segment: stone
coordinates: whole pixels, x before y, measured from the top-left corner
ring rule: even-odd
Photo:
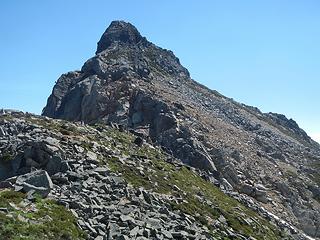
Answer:
[[[142,122],[143,120],[143,116],[142,112],[135,112],[132,116],[131,120],[133,124],[137,124]]]
[[[280,191],[282,195],[286,197],[290,197],[292,194],[292,192],[286,183],[282,182],[276,182],[276,188]]]
[[[241,192],[250,196],[254,194],[255,188],[254,190],[254,186],[250,185],[245,183],[245,185],[244,183],[240,189],[240,193]]]
[[[268,199],[266,195],[267,194],[263,195],[258,195],[254,197],[259,201],[263,203],[268,203],[269,200]]]
[[[57,173],[52,176],[51,177],[52,181],[57,184],[64,184],[68,183],[68,176],[67,178],[66,174],[61,173]]]
[[[0,184],[0,189],[8,188],[12,188],[10,189],[14,188],[14,186],[10,181],[1,181]]]
[[[98,163],[99,162],[97,156],[97,154],[93,153],[95,152],[89,151],[86,153],[87,161],[94,163]]]
[[[66,162],[63,162],[62,158],[59,156],[52,156],[52,157],[48,162],[46,165],[45,170],[47,171],[49,175],[52,175],[58,172],[66,172],[68,170],[68,166]]]
[[[67,175],[69,181],[77,181],[81,179],[82,179],[82,175],[78,173],[72,172],[68,172]]]
[[[4,213],[8,213],[10,211],[6,208],[2,207],[0,207],[0,212]]]
[[[223,224],[226,224],[227,222],[226,218],[222,215],[220,215],[218,219],[219,222]]]
[[[233,187],[224,177],[221,181],[221,185],[225,190],[229,191],[233,191]]]
[[[119,235],[121,236],[117,239],[122,240],[130,240],[130,238],[128,236],[124,235]]]
[[[151,218],[147,218],[146,221],[147,224],[150,224],[151,227],[155,229],[159,229],[157,230],[161,229],[162,225],[161,227],[161,221],[159,219]]]
[[[0,127],[0,137],[6,136],[6,134],[2,127]]]
[[[135,138],[134,142],[137,146],[141,147],[142,146],[144,141],[143,140],[141,137],[136,137],[138,138]]]
[[[98,236],[93,240],[104,240],[104,237],[100,235]]]
[[[31,171],[32,168],[42,169],[48,172],[49,175],[52,175],[58,172],[66,171],[68,167],[66,162],[63,159],[61,155],[61,150],[56,146],[47,144],[49,143],[54,144],[52,143],[58,144],[57,142],[49,138],[44,141],[37,141],[30,143],[26,143],[23,148],[23,153],[18,154],[12,161],[11,164],[13,171],[13,175],[19,174],[23,174]]]
[[[169,239],[173,239],[173,237],[171,233],[169,231],[165,230],[161,230],[161,232],[165,237]]]
[[[106,167],[98,167],[94,169],[94,172],[96,172],[101,175],[106,176],[107,176],[110,171],[110,169]]]
[[[178,232],[171,232],[171,233],[173,237],[173,238],[177,239],[181,239],[182,237],[182,239],[187,237],[188,235],[188,233],[184,231],[180,231]]]
[[[134,238],[132,237],[136,237],[139,231],[139,227],[137,226],[132,229],[131,230],[129,234],[130,236],[130,237]]]
[[[120,219],[122,222],[127,222],[134,223],[134,222],[133,218],[127,215],[122,215],[121,214]]]
[[[40,170],[19,176],[16,181],[16,186],[21,186],[23,191],[26,192],[33,191],[43,197],[46,197],[50,192],[53,187],[53,184],[50,177],[46,171],[42,170]]]
[[[112,239],[116,236],[120,235],[120,233],[119,226],[117,224],[113,223],[109,223],[107,228],[108,230],[108,239]]]

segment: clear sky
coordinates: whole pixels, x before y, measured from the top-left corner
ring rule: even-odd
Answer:
[[[118,1],[96,0],[57,0],[51,1],[37,0],[0,0],[0,108],[13,108],[40,114],[56,80],[63,73],[81,68],[84,61],[93,56],[96,49],[96,44],[101,35],[112,20],[126,20],[134,24],[145,37],[161,47],[173,50],[194,79],[238,101],[258,107],[264,112],[276,112],[285,114],[288,118],[292,118],[314,138],[320,139],[320,1],[316,0],[225,0],[221,1],[209,0],[161,0],[156,1],[146,0],[126,0]]]

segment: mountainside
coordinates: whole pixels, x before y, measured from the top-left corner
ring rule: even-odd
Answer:
[[[239,103],[194,81],[172,52],[158,47],[144,38],[132,24],[115,20],[106,30],[98,43],[96,55],[83,64],[81,70],[63,74],[56,83],[41,116],[3,109],[0,114],[0,236],[10,239],[250,239],[320,239],[320,146],[307,135],[294,120],[277,113],[262,113],[259,109]]]
[[[85,63],[80,71],[70,72],[61,76],[58,80],[43,112],[45,116],[73,121],[104,124],[117,123],[124,129],[131,129],[145,139],[159,145],[167,152],[188,165],[203,171],[207,179],[225,191],[241,196],[249,204],[256,204],[266,211],[271,213],[303,231],[309,236],[320,237],[319,223],[320,215],[319,201],[320,197],[320,177],[319,173],[320,161],[320,147],[294,121],[280,114],[261,112],[256,108],[238,103],[192,80],[189,74],[172,52],[156,46],[140,35],[137,29],[129,23],[114,20],[107,29],[98,43],[96,55]]]
[[[277,239],[292,239],[286,234],[296,232],[268,213],[259,210],[263,217],[234,199],[228,196],[211,183],[201,178],[202,172],[183,164],[162,150],[143,141],[135,135],[117,128],[99,124],[92,126],[60,120],[55,120],[15,111],[6,111],[0,114],[0,151],[0,182],[0,205],[0,239],[53,239],[93,239],[97,240],[110,239],[262,239],[270,240]]]

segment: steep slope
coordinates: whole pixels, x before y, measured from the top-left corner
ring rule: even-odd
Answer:
[[[172,52],[158,47],[151,43],[141,36],[137,29],[129,23],[114,20],[107,29],[98,43],[96,55],[85,63],[80,71],[70,72],[61,76],[58,80],[43,111],[43,115],[73,121],[82,121],[86,123],[116,123],[123,128],[133,129],[135,133],[146,139],[161,145],[166,151],[186,164],[204,171],[207,179],[246,202],[286,220],[290,224],[299,228],[311,237],[320,237],[319,183],[320,147],[293,121],[280,114],[268,113],[261,113],[258,109],[238,103],[192,80],[186,70]]]
[[[185,166],[178,160],[147,143],[138,141],[135,135],[104,125],[95,125],[91,126],[46,118],[23,113],[6,111],[5,114],[0,114],[0,128],[3,133],[0,137],[0,168],[6,169],[0,173],[0,237],[7,239],[84,239],[83,230],[87,233],[86,239],[232,239],[290,239],[283,231],[290,230],[279,222],[282,230],[239,202],[228,196],[210,183],[201,178],[198,170]],[[35,182],[21,183],[21,177],[41,175],[45,170],[53,181],[48,192],[39,179]],[[42,200],[37,193],[50,199]],[[76,218],[79,229],[73,224]],[[2,191],[4,187],[14,189]],[[26,192],[26,195],[12,190]],[[64,209],[61,204],[70,210]]]

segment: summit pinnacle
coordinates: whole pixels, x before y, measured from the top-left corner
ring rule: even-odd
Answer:
[[[127,44],[135,44],[139,42],[144,39],[140,34],[138,30],[132,24],[122,21],[113,21],[110,25],[106,30],[98,43],[98,45],[96,53],[97,54],[103,51],[109,47],[115,42]]]

